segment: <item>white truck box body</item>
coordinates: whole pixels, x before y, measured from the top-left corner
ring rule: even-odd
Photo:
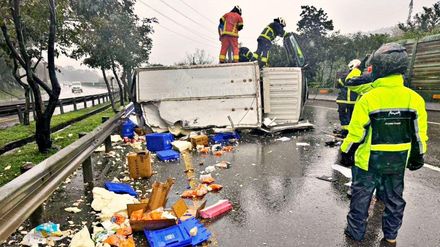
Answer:
[[[165,67],[138,69],[137,86],[136,90],[137,100],[142,106],[146,122],[150,127],[158,129],[165,129],[176,124],[180,124],[185,128],[189,129],[211,127],[222,127],[231,128],[233,123],[235,128],[256,128],[261,126],[262,113],[260,92],[259,71],[256,63],[240,63],[236,64],[208,65],[193,66]]]
[[[136,91],[137,101],[141,104],[146,124],[156,131],[166,131],[170,127],[178,125],[186,129],[192,129],[212,127],[225,128],[262,128],[264,118],[269,118],[272,123],[269,129],[285,129],[297,125],[300,119],[303,105],[302,101],[304,84],[302,76],[301,68],[263,68],[263,93],[260,92],[260,73],[257,63],[236,63],[234,64],[204,65],[169,67],[158,67],[142,68],[137,70]],[[263,114],[263,100],[265,109]]]

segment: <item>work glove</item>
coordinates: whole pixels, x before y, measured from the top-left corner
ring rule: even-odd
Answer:
[[[420,169],[424,164],[424,159],[423,154],[411,154],[408,163],[407,168],[412,171],[414,171]]]
[[[342,166],[347,166],[345,167],[353,166],[354,164],[354,154],[350,152],[348,153],[341,152],[341,160],[340,162]]]

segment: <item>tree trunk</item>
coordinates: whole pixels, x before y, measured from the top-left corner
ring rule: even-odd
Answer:
[[[123,71],[121,80],[124,87],[124,97],[127,102],[131,101],[131,97],[129,100],[128,93],[127,74],[125,68]]]
[[[30,123],[29,114],[30,116],[30,89],[29,85],[28,85],[23,82],[22,81],[18,72],[18,63],[16,59],[14,58],[12,58],[14,62],[14,68],[13,75],[17,83],[24,89],[25,103],[25,108],[23,114],[23,125],[29,125]]]
[[[131,102],[135,102],[135,97],[131,89],[132,89],[131,84],[132,86],[132,76],[131,69],[127,68],[124,68],[125,80],[123,80],[124,85],[127,96],[128,94],[129,99]]]
[[[124,89],[122,85],[120,80],[116,71],[114,60],[112,59],[111,61],[111,65],[113,73],[118,85],[119,89],[120,101],[121,105],[125,106]]]
[[[51,119],[44,115],[37,119],[36,124],[36,130],[35,136],[36,142],[41,153],[47,153],[50,149],[52,146],[52,141],[50,137],[51,132],[50,125]]]
[[[101,69],[104,80],[105,83],[108,91],[111,104],[113,110],[116,114],[117,111],[113,97],[113,93],[112,91],[106,75],[105,70],[102,66]]]

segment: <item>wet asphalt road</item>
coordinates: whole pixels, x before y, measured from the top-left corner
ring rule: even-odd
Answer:
[[[255,133],[246,134],[234,153],[227,153],[221,157],[194,155],[193,162],[195,169],[199,171],[222,160],[230,161],[232,165],[231,169],[217,171],[212,174],[217,183],[224,185],[224,189],[218,194],[207,194],[208,205],[215,203],[219,199],[229,199],[235,207],[233,211],[214,221],[205,223],[213,235],[210,241],[210,246],[378,246],[382,237],[381,224],[382,204],[373,204],[365,241],[357,243],[346,238],[343,233],[346,222],[345,218],[348,210],[349,200],[346,195],[347,186],[342,185],[349,180],[336,171],[332,170],[331,165],[335,164],[338,154],[338,148],[325,147],[324,142],[331,139],[326,133],[331,133],[336,123],[337,114],[331,105],[320,102],[310,102],[306,108],[306,116],[315,126],[315,130],[285,133],[275,136],[265,136]],[[440,246],[440,215],[438,211],[440,204],[440,172],[425,168],[415,172],[406,172],[404,196],[407,202],[403,224],[398,237],[398,246]],[[60,188],[47,204],[45,208],[45,219],[62,224],[62,229],[79,229],[82,223],[89,225],[97,219],[90,212],[82,182],[82,176],[80,170],[69,183]],[[187,188],[183,163],[166,163],[154,162],[154,169],[159,173],[148,180],[140,180],[135,187],[145,192],[155,180],[164,181],[169,177],[176,177],[176,182],[169,195],[168,206],[178,199],[181,192]],[[124,169],[121,158],[104,158],[97,154],[94,158],[95,168],[95,186],[101,186],[104,180],[110,180],[114,177],[122,178]],[[62,210],[80,198],[86,199],[80,206],[84,212],[77,214],[66,213]],[[331,175],[339,180],[332,183],[315,178],[322,175]],[[137,241],[137,246],[147,246],[143,234],[137,233],[135,237]],[[308,142],[311,147],[297,147],[296,142]],[[290,141],[285,142],[277,141],[280,136],[292,137]],[[123,158],[126,150],[116,150]],[[69,227],[68,220],[74,221],[76,225]],[[20,239],[21,235],[17,233],[16,238]]]

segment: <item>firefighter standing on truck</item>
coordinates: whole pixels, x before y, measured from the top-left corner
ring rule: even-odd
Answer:
[[[242,12],[241,8],[237,5],[230,12],[225,14],[220,20],[218,30],[221,43],[221,49],[219,59],[220,63],[225,63],[226,59],[226,55],[229,48],[232,48],[233,54],[233,62],[239,62],[239,50],[238,37],[239,37],[238,33],[243,27],[243,20],[241,16]]]
[[[348,134],[341,146],[342,158],[348,160],[354,160],[355,165],[352,166],[353,181],[351,186],[352,195],[345,233],[348,237],[359,241],[363,239],[365,235],[368,216],[368,212],[374,189],[381,190],[381,199],[385,206],[382,228],[384,235],[382,242],[388,245],[395,245],[398,232],[402,224],[403,214],[406,203],[403,197],[405,167],[411,170],[420,169],[424,164],[423,156],[427,149],[427,114],[423,98],[412,90],[404,86],[404,74],[408,67],[408,56],[404,47],[396,43],[390,43],[382,46],[372,55],[371,62],[372,67],[373,89],[363,95],[355,106],[352,118],[348,128]]]
[[[283,37],[288,33],[283,29],[286,27],[286,23],[284,19],[280,17],[278,17],[271,23],[266,27],[265,27],[263,31],[257,39],[258,45],[256,52],[254,52],[253,56],[253,60],[259,62],[260,67],[267,66],[269,61],[269,51],[271,47],[273,42],[277,36]]]
[[[336,102],[338,104],[338,108],[339,118],[341,126],[341,134],[344,138],[347,134],[347,128],[350,122],[352,114],[358,95],[345,86],[345,82],[350,80],[352,78],[361,76],[362,72],[359,68],[361,64],[361,60],[355,59],[348,64],[350,71],[347,76],[339,79],[338,81],[337,88],[339,88],[339,93]]]

